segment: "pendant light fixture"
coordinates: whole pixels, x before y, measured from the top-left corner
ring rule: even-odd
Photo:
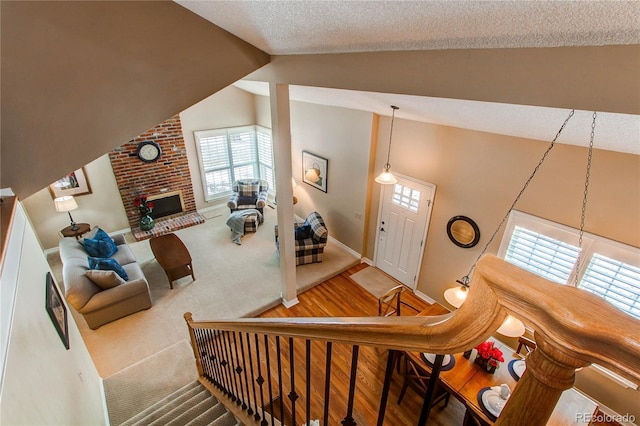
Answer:
[[[390,154],[392,138],[393,128],[395,117],[395,111],[400,108],[391,104],[392,112],[392,116],[390,132],[388,152],[387,161],[385,165],[382,173],[375,178],[375,182],[382,184],[393,184],[397,183],[397,179],[393,175],[390,170],[391,166],[389,162],[390,158]]]
[[[574,114],[576,110],[571,110],[568,116],[538,163],[520,191],[500,223],[470,269],[467,275],[456,281],[460,286],[447,289],[444,293],[445,300],[456,308],[460,307],[467,297],[471,275],[477,263],[486,251],[507,219],[528,186],[554,146],[558,138],[570,119]],[[516,337],[524,334],[524,326],[520,320],[509,315],[503,324],[497,331],[502,334],[512,337]],[[593,144],[593,127],[595,127],[595,114],[594,112],[589,159],[591,158],[591,151]],[[584,220],[584,209],[585,201],[583,205],[583,222]],[[589,172],[587,172],[587,183],[588,181]]]

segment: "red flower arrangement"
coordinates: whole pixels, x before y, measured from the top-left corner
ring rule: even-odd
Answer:
[[[488,365],[498,368],[500,364],[500,362],[504,362],[504,359],[502,351],[496,347],[494,342],[490,341],[485,341],[476,347],[478,353],[478,357],[482,358]]]
[[[134,198],[134,205],[138,208],[141,215],[141,216],[145,216],[150,214],[152,211],[154,206],[152,201],[147,201],[147,197],[146,195],[142,195]]]

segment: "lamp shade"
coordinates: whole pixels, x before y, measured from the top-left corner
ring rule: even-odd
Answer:
[[[518,319],[510,315],[508,315],[506,320],[503,323],[496,331],[501,334],[508,337],[519,337],[525,333],[525,327],[523,323]]]
[[[315,168],[311,168],[306,171],[305,175],[305,179],[310,182],[315,183],[317,183],[320,179],[320,178],[319,174]]]
[[[375,180],[377,183],[384,184],[393,184],[397,183],[397,178],[388,170],[384,170],[381,174],[376,177]]]
[[[468,291],[466,287],[461,285],[457,287],[447,289],[444,293],[445,300],[450,304],[456,308],[460,307],[466,299]]]
[[[57,212],[66,212],[77,209],[78,205],[73,196],[62,196],[54,199],[54,204]]]

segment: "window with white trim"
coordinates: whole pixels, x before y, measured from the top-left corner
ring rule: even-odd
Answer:
[[[578,246],[579,230],[517,211],[512,211],[503,236],[498,256],[515,265],[555,282],[579,287],[601,297],[628,314],[640,319],[640,249],[585,232],[583,237],[580,272],[576,270],[579,252]]]
[[[392,198],[393,203],[414,213],[417,213],[419,207],[421,192],[413,188],[396,183],[394,186],[394,190]]]
[[[275,192],[275,177],[271,133],[270,129],[259,126],[240,127],[199,131],[195,131],[194,135],[199,159],[205,200],[210,201],[226,197],[231,194],[232,183],[237,180],[259,178],[265,180],[269,183],[270,192]]]

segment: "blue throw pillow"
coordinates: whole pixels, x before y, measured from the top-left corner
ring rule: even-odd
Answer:
[[[309,225],[304,225],[297,227],[295,230],[295,238],[296,240],[300,240],[308,238],[310,234],[311,230],[311,226]]]
[[[117,260],[110,258],[100,258],[88,256],[88,260],[89,268],[97,270],[111,270],[117,273],[123,280],[128,281],[128,275],[124,269]]]
[[[88,255],[92,257],[103,258],[107,258],[112,256],[116,253],[118,249],[116,244],[106,232],[101,229],[98,229],[94,237],[91,239],[86,238],[83,240],[85,249]]]

